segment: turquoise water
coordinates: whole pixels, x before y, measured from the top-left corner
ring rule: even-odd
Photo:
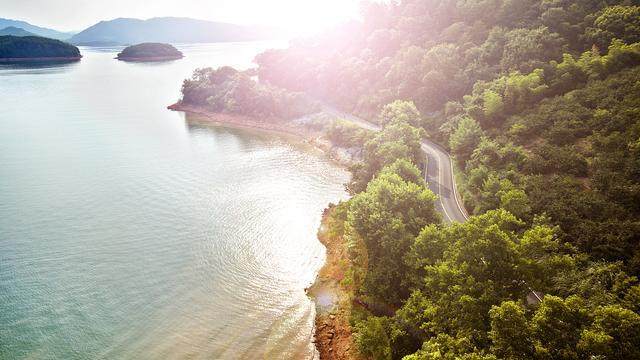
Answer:
[[[311,342],[314,308],[304,292],[324,260],[324,249],[315,236],[325,204],[347,197],[342,186],[349,175],[318,154],[284,139],[249,131],[191,126],[183,114],[164,109],[178,98],[181,81],[197,67],[231,65],[246,69],[257,52],[278,44],[246,43],[182,46],[184,60],[156,64],[124,63],[112,59],[119,49],[82,49],[84,59],[78,63],[43,66],[0,65],[0,359],[89,359],[310,358],[315,354]]]

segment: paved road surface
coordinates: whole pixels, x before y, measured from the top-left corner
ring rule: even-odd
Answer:
[[[443,148],[429,140],[422,140],[421,147],[427,159],[427,168],[425,172],[425,179],[429,187],[438,197],[437,206],[443,215],[443,219],[448,223],[455,222],[463,222],[468,219],[468,215],[463,206],[457,191],[454,177],[451,157]],[[376,131],[380,131],[380,126],[367,121],[361,118],[340,111],[330,106],[324,106],[324,111],[328,113],[356,124],[364,128]]]

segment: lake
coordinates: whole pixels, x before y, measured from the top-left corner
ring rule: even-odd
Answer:
[[[188,45],[178,47],[187,56],[182,60],[160,63],[125,63],[113,59],[120,48],[80,48],[85,58],[72,64],[0,65],[0,359],[188,359],[211,358],[246,359],[294,359],[314,357],[312,334],[315,309],[303,290],[311,284],[324,259],[324,249],[315,236],[326,204],[347,198],[343,185],[350,175],[313,150],[295,141],[254,131],[192,125],[183,114],[165,109],[179,98],[180,83],[197,67],[229,65],[247,69],[256,53],[281,44],[260,42]]]

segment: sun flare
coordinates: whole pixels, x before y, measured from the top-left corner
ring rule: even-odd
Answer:
[[[248,0],[222,1],[223,9],[228,9],[227,13],[237,18],[242,17],[242,22],[254,24],[262,24],[279,27],[295,33],[306,34],[319,31],[334,25],[357,17],[359,12],[359,0],[327,0],[323,1],[309,0],[280,0],[270,1]],[[210,13],[205,16],[212,19],[216,18],[216,12],[220,15],[220,3],[212,3]],[[193,6],[202,7],[202,2],[192,2]]]
[[[358,0],[333,0],[317,1],[281,0],[276,2],[261,2],[259,7],[264,9],[263,14],[269,22],[283,27],[292,30],[303,32],[311,32],[320,30],[357,16],[358,12]],[[260,13],[255,15],[259,17]]]

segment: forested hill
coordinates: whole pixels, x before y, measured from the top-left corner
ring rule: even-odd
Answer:
[[[577,56],[595,46],[600,53],[606,53],[612,38],[619,38],[629,44],[638,41],[637,7],[605,6],[619,2],[594,1],[484,0],[459,1],[455,0],[404,0],[393,6],[374,2],[363,5],[364,23],[351,23],[315,38],[300,40],[287,50],[272,50],[258,57],[261,78],[287,88],[306,90],[321,95],[344,108],[366,114],[375,114],[381,106],[399,98],[413,100],[420,110],[426,113],[441,110],[448,101],[460,101],[465,94],[469,94],[478,81],[488,81],[515,71],[527,73],[537,68],[544,68],[551,60],[560,61],[565,53]],[[628,1],[620,5],[632,5],[633,1]]]
[[[640,68],[640,8],[637,1],[439,0],[404,0],[387,4],[374,2],[363,5],[364,23],[351,23],[315,38],[297,41],[289,49],[268,51],[256,57],[260,79],[284,88],[311,93],[348,111],[375,118],[384,105],[398,99],[412,101],[424,116],[419,124],[430,137],[449,147],[458,164],[465,205],[476,214],[503,207],[529,223],[541,215],[560,228],[559,233],[562,239],[591,255],[594,260],[623,261],[629,272],[636,275],[640,272],[640,86],[637,80]]]
[[[179,59],[183,57],[183,54],[173,46],[169,44],[157,43],[143,43],[141,44],[134,45],[127,47],[117,54],[117,59],[123,60],[130,59]]]
[[[345,240],[349,254],[342,285],[354,299],[348,312],[357,350],[364,357],[378,359],[640,359],[640,43],[640,7],[638,1],[498,0],[404,0],[364,4],[363,19],[319,36],[294,42],[289,49],[267,51],[256,58],[261,85],[310,94],[342,109],[378,121],[384,129],[378,134],[366,133],[337,121],[328,130],[331,140],[362,148],[363,162],[354,167],[353,198],[330,209],[325,233]],[[434,197],[422,181],[420,137],[427,136],[448,148],[454,157],[463,201],[473,215],[464,224],[443,225],[434,209]],[[185,100],[193,92],[210,104],[238,91],[214,86],[217,72],[185,81]]]
[[[76,47],[58,40],[34,36],[0,36],[0,60],[4,60],[9,59],[13,60],[20,59],[43,59],[47,58],[54,59],[81,59],[80,50]]]

